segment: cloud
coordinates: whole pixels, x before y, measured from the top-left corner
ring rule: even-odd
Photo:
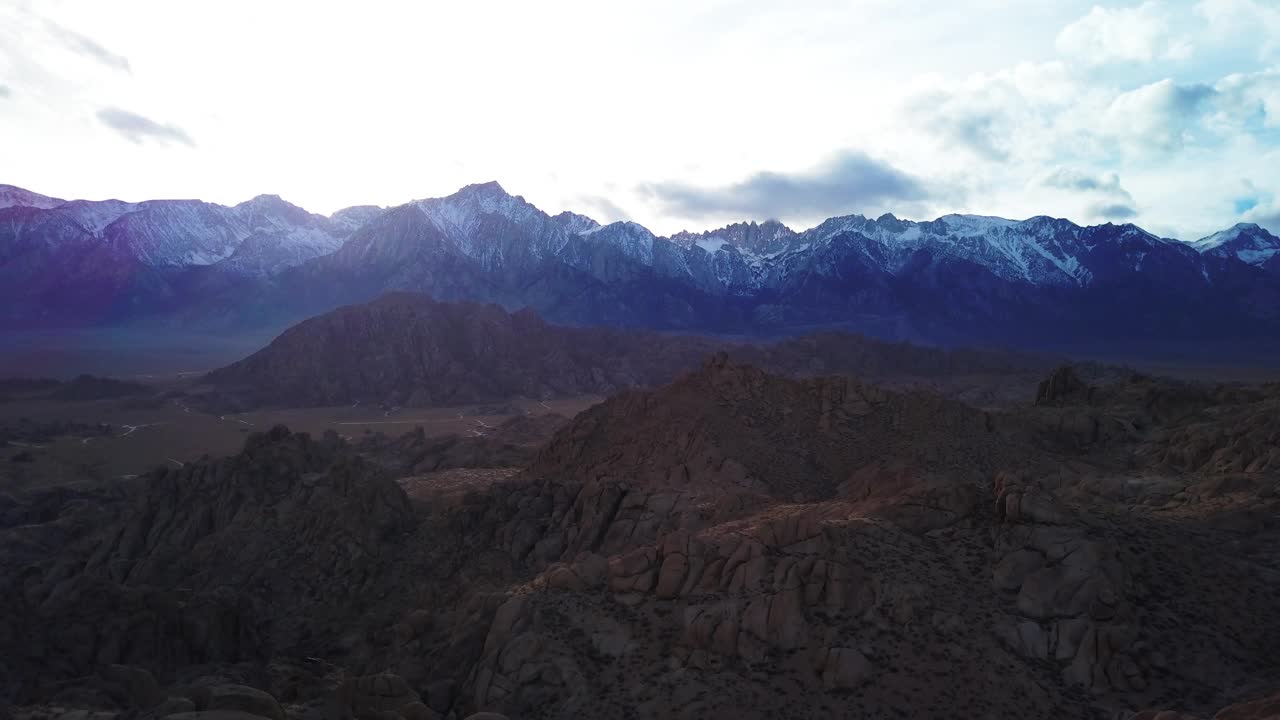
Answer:
[[[979,159],[1005,165],[1012,161],[1049,162],[1047,141],[1055,137],[1054,128],[1071,109],[1088,100],[1090,96],[1061,62],[1025,63],[993,73],[978,73],[958,82],[936,81],[930,88],[910,94],[900,110],[903,124],[917,128],[939,144],[939,149],[962,148]]]
[[[1280,129],[1280,67],[1250,73],[1233,73],[1219,80],[1214,86],[1216,97],[1215,108],[1217,112],[1212,118],[1215,124],[1229,126],[1234,125],[1253,132]]]
[[[607,224],[612,222],[632,220],[632,216],[628,212],[606,197],[595,195],[581,195],[576,198],[576,205],[588,208],[590,214],[600,218],[603,223]]]
[[[12,96],[12,92],[10,88],[6,85],[0,83],[0,98],[8,98]]]
[[[130,141],[139,144],[151,140],[163,143],[178,143],[192,147],[196,146],[194,140],[186,131],[174,125],[162,124],[151,119],[119,108],[103,108],[97,114],[98,120]]]
[[[1095,192],[1108,194],[1131,201],[1133,196],[1121,185],[1119,177],[1116,173],[1110,173],[1100,177],[1069,168],[1059,167],[1041,180],[1044,186],[1080,192]]]
[[[1123,221],[1130,220],[1138,216],[1131,193],[1122,186],[1118,174],[1112,173],[1097,175],[1066,167],[1059,167],[1041,179],[1040,185],[1080,194],[1093,200],[1085,209],[1086,214],[1092,218],[1111,221]]]
[[[953,118],[951,123],[940,122],[937,126],[956,141],[989,160],[1002,161],[1009,159],[1010,152],[1004,139],[1005,135],[997,128],[997,116],[986,114],[975,114],[967,117]]]
[[[1159,60],[1179,60],[1188,58],[1193,50],[1190,40],[1173,33],[1161,3],[1149,1],[1135,7],[1125,8],[1107,8],[1096,6],[1086,15],[1064,28],[1056,38],[1056,47],[1062,54],[1095,66],[1118,62],[1148,63]]]
[[[129,60],[124,56],[113,53],[94,40],[49,20],[45,20],[45,26],[49,34],[70,50],[89,57],[109,67],[126,72],[131,72]]]
[[[810,171],[795,173],[763,171],[730,185],[706,188],[675,182],[650,184],[640,188],[657,199],[667,212],[689,218],[729,214],[736,214],[759,218],[769,218],[836,215],[885,200],[923,200],[928,194],[920,181],[888,164],[856,151],[845,151]]]
[[[1202,114],[1218,93],[1212,86],[1202,83],[1181,84],[1167,78],[1118,95],[1109,105],[1102,119],[1101,126],[1118,138],[1128,143],[1131,148],[1142,148],[1170,151],[1179,150],[1194,139],[1194,131]]]
[[[1243,179],[1242,184],[1246,192],[1245,197],[1236,200],[1235,206],[1240,222],[1254,222],[1274,233],[1280,233],[1280,199],[1276,194],[1256,186],[1251,180]]]
[[[1201,0],[1194,6],[1194,12],[1199,17],[1201,32],[1220,43],[1251,54],[1255,60],[1265,61],[1280,49],[1280,6],[1276,6],[1272,0]]]
[[[1233,209],[1236,215],[1242,216],[1262,204],[1268,196],[1248,178],[1242,178],[1240,183],[1241,193],[1231,198]]]
[[[1088,211],[1091,216],[1098,218],[1109,220],[1129,220],[1137,217],[1138,213],[1132,206],[1122,203],[1099,203],[1090,206]]]
[[[1274,234],[1280,235],[1280,203],[1273,200],[1265,204],[1261,204],[1251,209],[1242,216],[1242,221],[1256,223]]]

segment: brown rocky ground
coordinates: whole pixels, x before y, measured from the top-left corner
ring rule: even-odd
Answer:
[[[1178,383],[1139,376],[1093,385],[1066,368],[1047,378],[1033,405],[988,412],[925,391],[894,392],[847,378],[784,379],[719,357],[659,391],[626,391],[574,418],[536,451],[539,428],[511,426],[482,448],[413,435],[349,445],[333,434],[319,440],[278,429],[251,437],[240,455],[153,472],[129,484],[47,489],[0,500],[0,648],[0,692],[14,718],[250,720],[254,717],[413,720],[497,711],[511,718],[948,717],[1273,718],[1280,677],[1280,473],[1270,457],[1280,431],[1280,389]]]

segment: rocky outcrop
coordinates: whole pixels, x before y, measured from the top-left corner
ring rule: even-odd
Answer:
[[[362,588],[385,569],[397,543],[416,523],[407,499],[396,484],[344,452],[336,435],[319,441],[278,428],[249,438],[240,456],[149,473],[109,509],[67,506],[61,552],[42,565],[25,564],[21,556],[8,552],[4,576],[21,585],[10,594],[0,633],[17,651],[0,660],[8,678],[36,678],[42,673],[66,676],[85,674],[101,663],[125,663],[161,669],[202,662],[263,658],[280,649],[304,647],[315,622],[345,622],[354,608],[370,604]],[[17,527],[10,530],[6,543],[21,542],[41,527]],[[272,598],[291,598],[287,604],[275,603]]]
[[[345,679],[336,692],[338,707],[348,712],[357,720],[434,720],[440,717],[439,713],[424,704],[418,693],[412,689],[402,677],[389,673]]]
[[[1087,401],[1091,389],[1078,376],[1072,366],[1066,365],[1056,369],[1044,380],[1040,384],[1036,393],[1035,404],[1040,405],[1060,404],[1074,402]]]
[[[1219,393],[1212,405],[1187,422],[1160,429],[1137,454],[1145,462],[1176,471],[1216,474],[1239,473],[1275,473],[1280,470],[1280,386],[1272,386],[1260,393]]]
[[[1012,597],[1017,611],[997,629],[1011,646],[1026,657],[1053,662],[1063,668],[1064,680],[1091,688],[1144,690],[1147,684],[1134,660],[1125,653],[1137,635],[1132,611],[1125,602],[1126,573],[1112,544],[1075,524],[1047,491],[1004,476],[997,483],[997,519],[1003,522],[996,539],[997,562],[993,570],[993,586]]]
[[[317,440],[280,429],[251,438],[239,456],[150,473],[134,482],[0,495],[0,647],[21,649],[0,657],[0,694],[17,702],[14,719],[143,720],[190,712],[192,720],[433,720],[496,712],[511,718],[632,717],[1128,717],[1146,707],[1170,707],[1203,719],[1238,699],[1265,695],[1280,635],[1276,557],[1280,480],[1269,469],[1222,474],[1172,473],[1144,453],[1166,429],[1234,424],[1233,405],[1265,402],[1266,391],[1208,390],[1130,378],[1096,387],[1089,399],[986,413],[926,392],[896,392],[847,378],[784,379],[715,355],[701,369],[658,391],[626,391],[566,422],[522,469],[504,468],[468,485],[435,464],[479,465],[505,456],[498,444],[461,445],[416,434],[346,444],[333,435]],[[1080,446],[1046,441],[1044,419],[1075,412],[1130,428]],[[528,420],[492,432],[502,438],[537,435]]]
[[[630,477],[646,489],[690,493],[712,490],[733,495],[756,493],[789,500],[832,498],[856,472],[895,459],[908,459],[921,471],[954,466],[954,457],[965,457],[963,469],[989,470],[1002,452],[988,415],[936,395],[924,393],[891,393],[850,378],[834,377],[787,380],[729,360],[724,353],[708,359],[703,368],[654,393],[624,393],[586,411],[544,448],[529,468],[530,475],[586,482]]]

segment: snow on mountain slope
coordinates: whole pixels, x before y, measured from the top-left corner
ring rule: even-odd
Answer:
[[[344,208],[335,212],[329,216],[329,220],[339,232],[348,235],[385,211],[383,207],[372,205],[361,205]]]
[[[17,207],[30,207],[42,209],[49,209],[65,203],[60,199],[46,196],[12,185],[0,184],[0,208]]]
[[[715,252],[725,243],[731,244],[743,252],[756,256],[765,256],[789,249],[798,234],[777,220],[768,220],[762,223],[750,222],[735,223],[715,230],[698,233],[683,231],[670,236],[671,241],[683,246],[697,245],[709,252]]]
[[[393,256],[407,258],[414,244],[422,242],[480,263],[487,270],[539,272],[535,265],[554,260],[608,282],[632,276],[643,269],[717,295],[744,295],[782,286],[792,272],[819,273],[837,272],[833,264],[863,267],[892,276],[929,264],[978,266],[1007,281],[1054,287],[1086,287],[1099,280],[1122,281],[1124,275],[1155,265],[1173,267],[1184,276],[1188,266],[1207,282],[1210,274],[1183,243],[1160,238],[1132,225],[1079,226],[1066,220],[1040,216],[1022,220],[954,214],[923,222],[903,220],[887,214],[873,220],[860,215],[832,218],[800,234],[775,221],[739,223],[703,233],[683,232],[661,239],[633,221],[601,225],[583,216],[565,212],[552,218],[521,198],[507,194],[496,182],[468,186],[449,196],[410,203],[434,230],[428,234],[401,223],[362,240],[370,257],[380,254],[373,245],[391,243],[402,246]],[[614,254],[636,265],[630,271],[621,267]]]
[[[1040,216],[1022,220],[955,214],[917,223],[887,214],[873,220],[860,215],[835,217],[798,234],[777,221],[735,223],[712,231],[659,237],[635,222],[600,223],[572,212],[551,216],[493,182],[467,186],[449,196],[419,200],[386,209],[364,206],[342,209],[326,219],[269,194],[229,207],[192,200],[69,202],[46,208],[19,205],[0,210],[0,279],[40,275],[49,287],[91,280],[97,258],[109,258],[118,272],[145,274],[159,286],[200,267],[229,276],[270,277],[294,266],[307,265],[287,278],[297,296],[339,280],[350,283],[352,295],[396,289],[426,290],[444,297],[493,299],[506,303],[579,303],[581,318],[606,318],[607,312],[583,301],[585,287],[650,320],[663,312],[678,314],[693,327],[699,322],[696,307],[714,297],[713,312],[745,313],[753,301],[770,304],[769,317],[786,317],[785,303],[802,303],[809,318],[853,312],[889,313],[916,288],[928,302],[958,302],[967,297],[980,304],[1038,287],[1058,289],[1132,289],[1133,293],[1210,287],[1224,277],[1223,292],[1265,281],[1269,276],[1223,258],[1238,257],[1268,271],[1280,262],[1280,241],[1256,226],[1238,226],[1194,244],[1162,239],[1133,225],[1080,226],[1066,220]],[[668,296],[669,308],[646,315],[638,312],[645,289]],[[42,197],[2,185],[4,197],[39,203]],[[1248,296],[1261,308],[1270,296],[1261,291]],[[213,281],[204,287],[233,287]]]
[[[1089,258],[1095,256],[1098,243],[1111,244],[1113,250],[1123,247],[1130,256],[1129,263],[1140,262],[1139,255],[1158,247],[1176,252],[1183,243],[1157,237],[1132,225],[1079,226],[1066,220],[1039,216],[1020,221],[994,217],[952,214],[924,222],[906,221],[888,214],[872,220],[859,215],[833,218],[800,235],[800,239],[815,243],[825,242],[842,233],[858,233],[879,247],[867,256],[879,259],[884,270],[896,274],[920,251],[928,252],[934,260],[965,261],[983,266],[1002,279],[1026,282],[1034,285],[1085,286],[1093,281],[1099,268],[1090,267]]]
[[[38,250],[46,253],[72,242],[91,248],[107,248],[118,257],[134,257],[142,266],[160,269],[178,269],[223,263],[222,269],[238,273],[269,274],[336,250],[350,231],[350,226],[309,212],[268,194],[230,207],[193,200],[155,200],[136,203],[120,201],[57,200],[9,186],[0,186],[0,200],[16,202],[10,209],[25,213],[14,217],[11,239],[4,255],[12,256]]]
[[[258,247],[260,256],[254,259],[263,273],[275,268],[292,266],[311,258],[329,254],[338,249],[347,233],[339,226],[322,216],[310,213],[274,195],[262,195],[233,207],[249,231],[234,254],[244,257]]]
[[[1204,254],[1222,257],[1235,257],[1250,265],[1263,266],[1273,258],[1280,256],[1280,238],[1254,223],[1240,223],[1230,228],[1208,236],[1190,244],[1194,249]]]
[[[518,196],[509,195],[496,181],[466,186],[450,196],[420,200],[413,203],[444,235],[458,252],[465,256],[481,261],[484,266],[493,268],[552,258],[563,249],[568,240],[568,233],[548,215]]]
[[[74,200],[55,207],[55,211],[72,219],[92,234],[100,236],[108,225],[114,222],[124,215],[141,209],[142,205],[118,200],[95,201]]]
[[[567,232],[573,234],[580,234],[601,227],[599,223],[590,217],[569,211],[564,211],[551,218]]]
[[[104,229],[104,237],[110,243],[127,249],[145,265],[157,268],[173,268],[208,265],[230,257],[247,234],[247,227],[235,214],[225,212],[225,208],[198,201],[179,200],[173,201],[146,201],[139,210],[122,216]]]
[[[655,237],[650,231],[637,223],[629,221],[620,221],[607,225],[594,227],[576,234],[593,242],[608,243],[617,248],[627,257],[649,266],[653,264],[653,248]]]
[[[29,206],[12,206],[7,208],[0,208],[0,270],[8,270],[15,263],[19,263],[24,267],[17,271],[21,276],[40,266],[38,260],[65,247],[88,246],[95,240],[82,226],[66,216]]]
[[[214,264],[221,269],[243,275],[269,275],[283,268],[293,267],[313,258],[335,252],[341,244],[341,239],[322,228],[295,227],[286,229],[257,231],[244,238],[238,245],[231,255]]]

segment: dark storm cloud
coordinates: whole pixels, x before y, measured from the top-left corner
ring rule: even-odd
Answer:
[[[920,181],[888,164],[859,152],[849,151],[840,154],[811,171],[796,173],[762,171],[736,183],[718,187],[699,187],[677,182],[656,183],[643,186],[642,190],[657,198],[668,212],[685,217],[696,217],[734,213],[755,217],[825,216],[838,214],[884,200],[919,200],[928,195]]]
[[[130,63],[126,57],[113,53],[93,39],[71,30],[46,19],[45,24],[49,34],[71,50],[91,58],[109,67],[126,72],[131,72]]]
[[[1104,203],[1095,205],[1090,208],[1090,213],[1095,217],[1110,220],[1121,221],[1133,219],[1139,214],[1132,206],[1121,203]]]
[[[148,141],[155,141],[165,143],[172,142],[194,147],[195,143],[192,137],[184,130],[174,125],[162,124],[144,116],[128,111],[116,108],[105,108],[96,113],[100,121],[130,141],[139,144]]]

